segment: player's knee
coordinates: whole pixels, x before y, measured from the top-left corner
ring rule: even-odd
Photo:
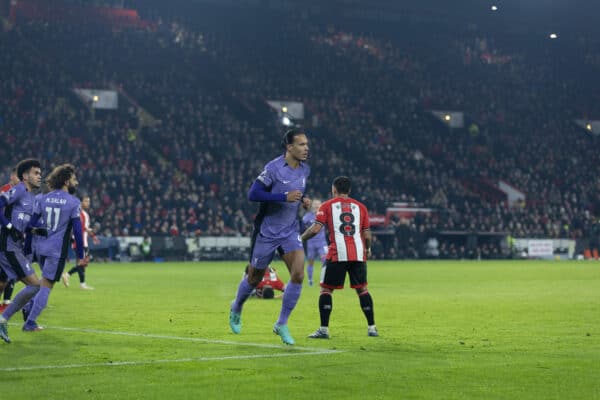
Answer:
[[[302,283],[304,279],[304,272],[302,271],[298,271],[296,272],[292,272],[290,276],[290,280],[295,283]]]
[[[364,294],[368,293],[367,287],[365,286],[366,287],[356,288],[356,292],[358,296],[360,296]]]
[[[249,285],[253,287],[256,287],[261,282],[262,278],[254,276],[248,276],[247,279]]]

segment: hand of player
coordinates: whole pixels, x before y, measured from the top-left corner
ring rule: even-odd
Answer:
[[[77,266],[86,267],[88,265],[89,261],[89,256],[87,256],[82,259],[78,259],[77,264]]]
[[[366,253],[367,258],[370,259],[372,255],[372,253],[371,248],[367,248]]]
[[[48,232],[47,228],[41,227],[35,227],[33,228],[32,229],[32,233],[39,236],[46,237],[48,236]]]
[[[23,240],[24,238],[23,234],[17,229],[13,226],[12,225],[9,229],[9,234],[11,237],[13,241],[17,242]]]
[[[298,190],[295,190],[288,192],[286,196],[286,201],[289,202],[293,202],[300,201],[302,198],[302,192]]]
[[[308,196],[304,196],[302,199],[303,204],[302,205],[304,209],[309,210],[312,205],[312,198],[311,200]]]

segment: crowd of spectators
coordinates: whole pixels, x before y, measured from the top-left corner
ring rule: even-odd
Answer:
[[[600,214],[600,163],[596,162],[600,139],[572,123],[574,118],[600,118],[594,84],[598,69],[591,43],[584,41],[559,45],[520,38],[511,42],[473,28],[451,34],[408,25],[392,32],[374,24],[355,32],[346,21],[335,25],[314,19],[264,13],[236,18],[218,10],[175,20],[157,19],[155,29],[110,30],[94,25],[22,21],[0,35],[0,69],[7,78],[0,81],[0,157],[5,175],[21,157],[40,157],[47,171],[57,164],[70,161],[79,167],[81,187],[91,196],[94,219],[103,235],[249,235],[256,206],[246,200],[246,191],[265,163],[281,151],[280,138],[284,128],[266,104],[267,99],[302,101],[307,115],[302,123],[309,133],[311,149],[309,193],[314,197],[327,197],[331,178],[342,173],[353,177],[355,196],[366,203],[373,214],[384,214],[392,202],[403,201],[434,209],[412,220],[394,219],[389,224],[398,234],[379,249],[379,257],[422,257],[428,240],[442,231],[505,233],[515,237],[580,238],[589,235]],[[73,87],[116,88],[122,93],[120,111],[94,114],[71,93]],[[487,197],[481,187],[502,179],[526,194],[526,202],[514,205]],[[430,115],[432,109],[465,111],[467,127],[453,130]],[[441,240],[438,255],[453,258],[470,257],[468,245]],[[499,242],[482,242],[476,254],[492,258],[507,251]],[[139,123],[139,108],[152,115],[152,123]],[[236,19],[228,24],[219,23],[224,18]]]

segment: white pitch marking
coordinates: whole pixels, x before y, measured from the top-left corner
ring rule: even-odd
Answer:
[[[269,358],[288,357],[314,355],[322,355],[338,351],[328,351],[326,352],[311,352],[289,353],[266,354],[239,356],[207,357],[192,358],[156,360],[136,361],[119,361],[99,363],[74,364],[60,365],[31,366],[29,367],[18,367],[0,368],[0,372],[15,372],[41,370],[54,369],[86,368],[97,367],[130,366],[136,366],[154,364],[194,362],[220,361],[246,359]]]
[[[98,363],[74,364],[21,367],[16,367],[0,368],[0,372],[11,372],[53,369],[83,368],[98,367],[126,366],[130,365],[137,366],[142,365],[172,363],[193,362],[219,361],[243,359],[270,358],[331,354],[343,352],[339,350],[322,349],[303,347],[265,344],[261,343],[252,343],[185,337],[130,332],[112,331],[80,328],[48,326],[47,329],[88,333],[150,338],[155,339],[175,340],[229,345],[248,346],[263,348],[268,348],[296,350],[300,350],[303,352],[293,353],[285,353],[231,356],[189,358],[166,360],[126,361],[121,361]]]
[[[271,344],[245,342],[229,341],[202,338],[186,337],[163,335],[131,332],[115,331],[102,330],[83,328],[62,327],[54,326],[46,326],[45,329],[50,329],[88,333],[114,335],[159,339],[198,342],[214,344],[232,345],[247,346],[263,348],[270,348],[308,351],[322,353],[337,353],[342,351],[307,347],[292,346]]]

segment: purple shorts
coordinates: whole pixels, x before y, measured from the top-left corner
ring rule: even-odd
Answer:
[[[47,256],[39,256],[39,260],[40,266],[42,270],[42,276],[50,281],[57,282],[61,280],[61,276],[64,270],[66,259]]]
[[[35,273],[35,271],[23,253],[18,251],[4,251],[0,253],[0,266],[6,275],[9,281],[11,280],[16,281],[21,280],[26,277]]]
[[[273,239],[264,237],[261,233],[257,235],[252,245],[251,254],[250,265],[257,269],[265,269],[270,264],[273,259],[275,250],[281,255],[298,250],[303,250],[303,245],[299,235],[297,232],[285,237]]]
[[[310,245],[311,244],[307,245],[306,253],[306,258],[309,260],[320,260],[324,261],[324,258],[327,253],[328,247],[327,245],[322,246],[318,246]]]

